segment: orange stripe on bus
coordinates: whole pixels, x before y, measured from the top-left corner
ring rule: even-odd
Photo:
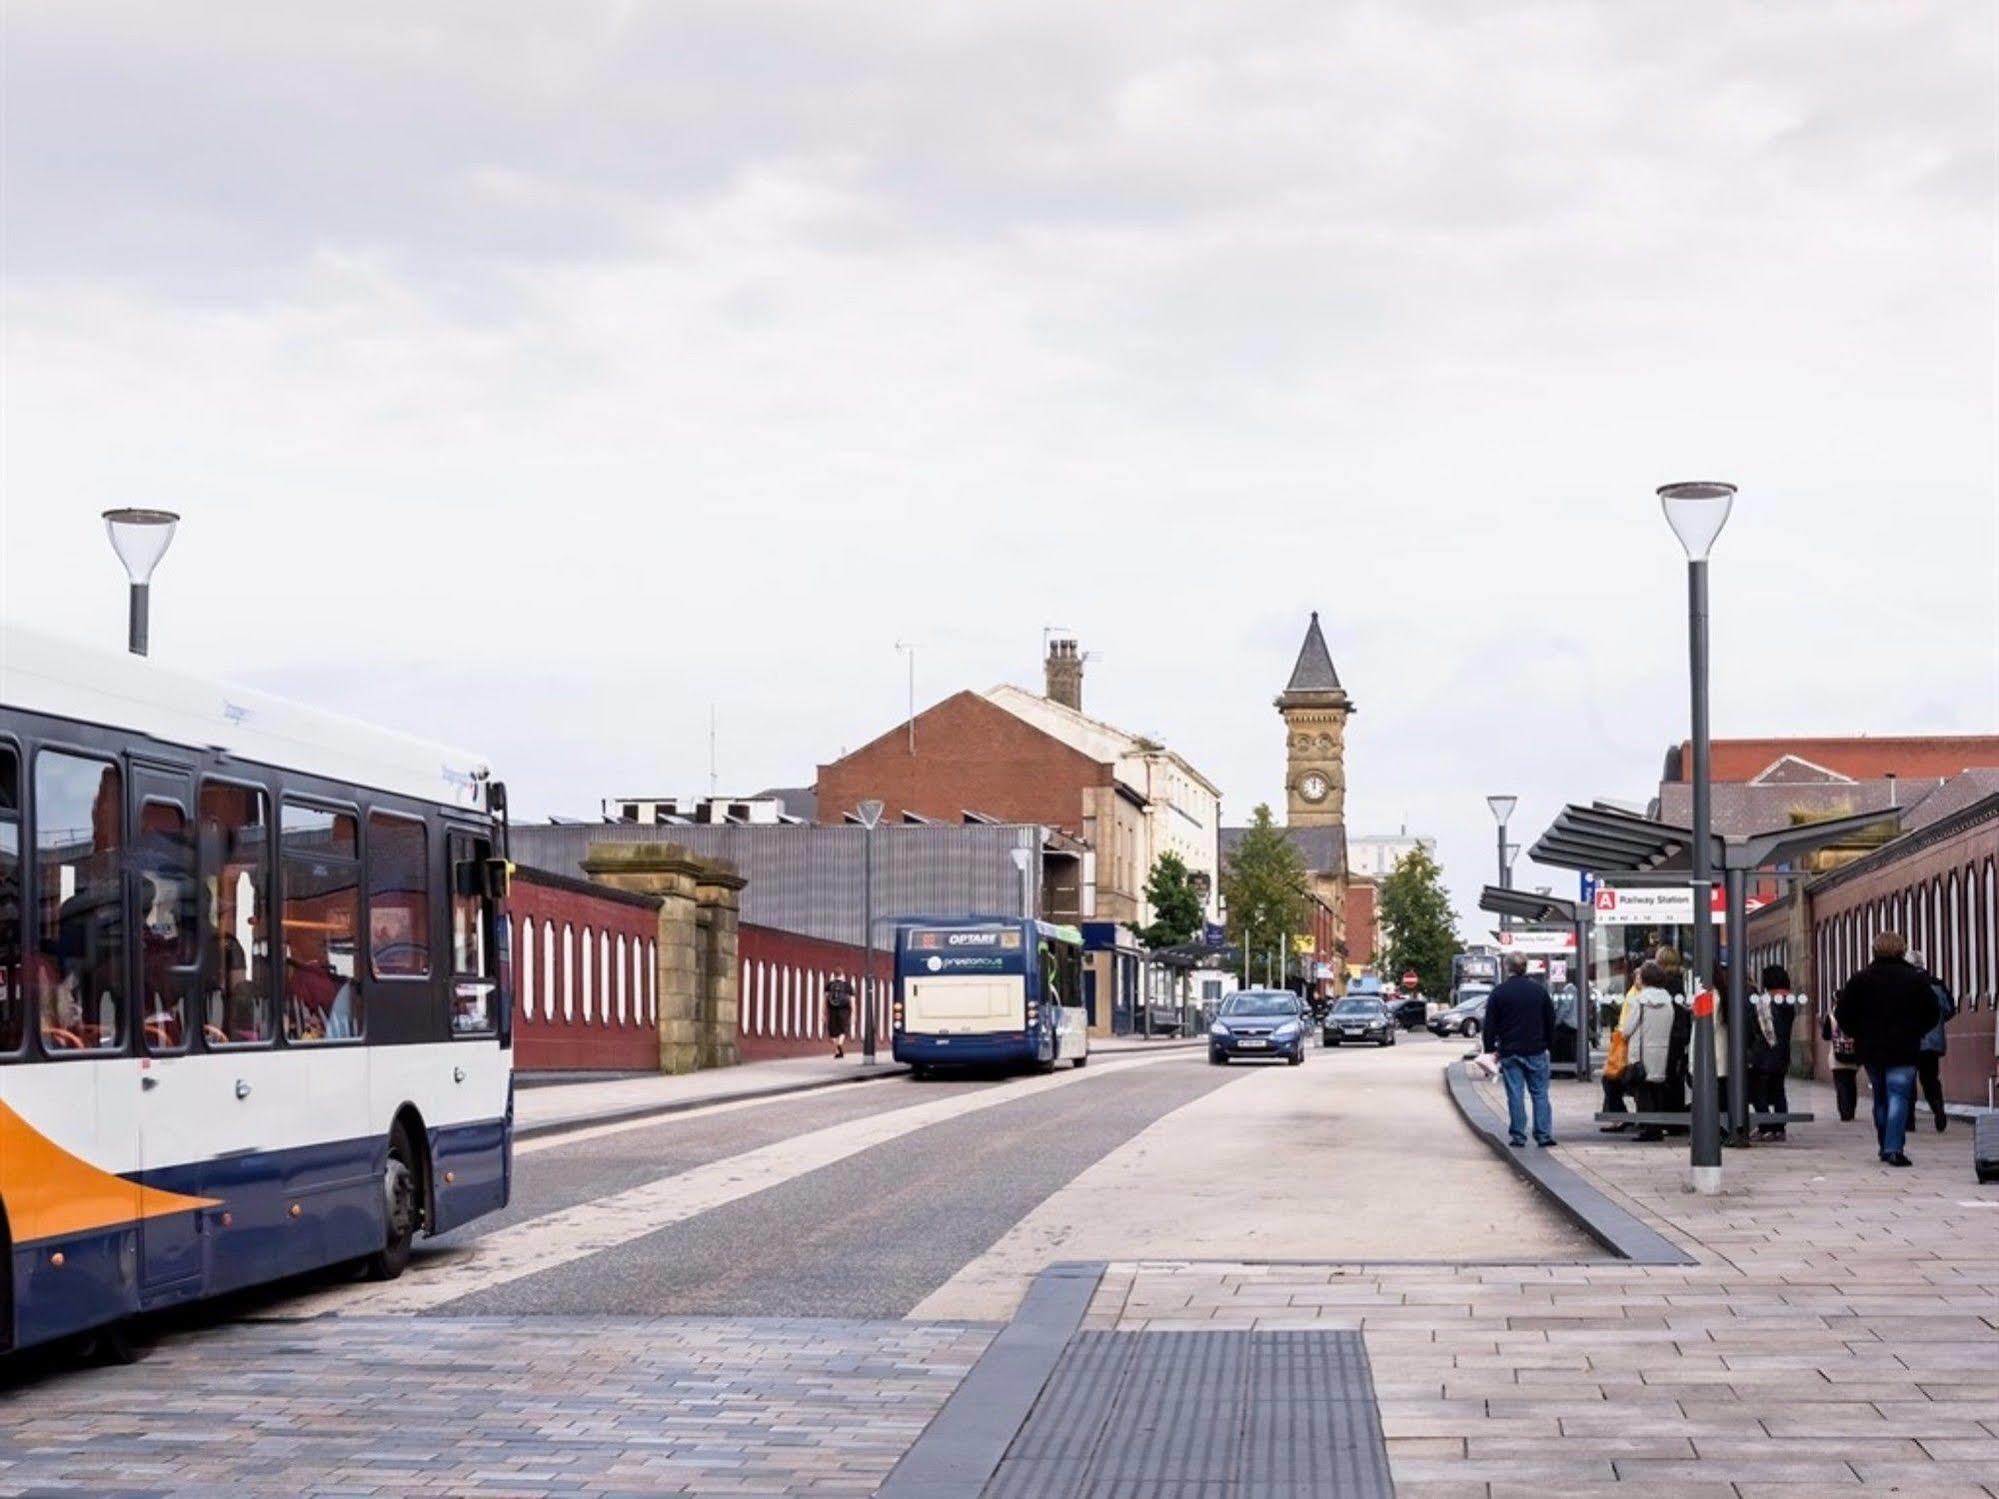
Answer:
[[[13,1239],[17,1245],[123,1225],[143,1219],[215,1206],[219,1200],[187,1196],[148,1187],[98,1168],[56,1145],[5,1104],[0,1102],[0,1202],[4,1202]]]

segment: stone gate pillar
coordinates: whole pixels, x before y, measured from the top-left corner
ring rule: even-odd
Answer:
[[[696,898],[701,939],[701,1065],[707,1067],[735,1065],[739,1059],[739,970],[738,953],[739,909],[738,893],[746,883],[725,861],[712,861],[697,883]]]
[[[582,869],[593,880],[618,889],[653,896],[660,900],[655,981],[658,998],[659,1071],[670,1073],[689,1072],[722,1059],[735,1060],[735,893],[744,883],[727,861],[702,859],[680,844],[600,843],[591,845]],[[715,929],[724,926],[727,951],[727,1046],[718,1046],[713,1039],[720,1017],[722,995],[709,977],[721,955]],[[718,923],[714,915],[725,904],[727,919]],[[704,891],[718,892],[704,906]]]

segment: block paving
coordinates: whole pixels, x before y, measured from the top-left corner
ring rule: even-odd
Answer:
[[[226,1325],[165,1341],[139,1365],[53,1375],[0,1392],[0,1495],[267,1494],[337,1496],[438,1495],[869,1495],[985,1349],[995,1328],[890,1321],[511,1318],[324,1317],[305,1322]]]
[[[1999,1496],[1999,1189],[1974,1185],[1966,1127],[1911,1136],[1912,1171],[1879,1165],[1865,1109],[1854,1124],[1837,1121],[1829,1089],[1793,1083],[1793,1104],[1819,1113],[1785,1142],[1726,1152],[1724,1194],[1709,1199],[1685,1193],[1686,1140],[1649,1145],[1595,1131],[1596,1087],[1557,1084],[1558,1158],[1686,1248],[1698,1264],[1646,1268],[1608,1259],[1562,1264],[1510,1264],[1502,1241],[1487,1265],[1317,1265],[1130,1262],[1111,1265],[1085,1319],[1085,1328],[1352,1327],[1364,1332],[1398,1493],[1404,1499],[1507,1499],[1599,1493],[1630,1499],[1746,1499],[1826,1493],[1904,1493],[1934,1499]],[[1421,1190],[1421,1161],[1410,1162],[1411,1190]]]

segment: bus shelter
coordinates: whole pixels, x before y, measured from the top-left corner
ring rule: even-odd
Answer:
[[[1577,993],[1573,1024],[1575,1033],[1571,1057],[1553,1057],[1550,1070],[1573,1075],[1580,1082],[1591,1077],[1591,1031],[1595,1016],[1591,996],[1590,933],[1590,909],[1581,902],[1507,887],[1487,886],[1481,891],[1480,910],[1545,926],[1559,926],[1572,930],[1576,957],[1573,977]],[[1562,1015],[1558,1009],[1557,1028],[1561,1028]]]
[[[1746,946],[1747,895],[1750,878],[1777,880],[1811,877],[1797,864],[1816,849],[1845,840],[1863,829],[1900,820],[1895,808],[1741,835],[1712,833],[1709,867],[1721,874],[1721,900],[1717,911],[1712,880],[1695,882],[1692,873],[1693,832],[1599,803],[1566,806],[1528,852],[1533,861],[1552,867],[1568,868],[1615,888],[1687,889],[1691,893],[1690,920],[1719,920],[1724,926],[1728,1068],[1728,1129],[1739,1143],[1747,1138],[1746,1052],[1748,976],[1740,957]],[[1592,903],[1597,920],[1605,919],[1605,891],[1600,888]],[[1716,975],[1697,975],[1702,983],[1714,984]]]

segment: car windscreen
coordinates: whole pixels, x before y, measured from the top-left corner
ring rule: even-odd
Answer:
[[[1334,1014],[1340,1016],[1351,1016],[1360,1017],[1377,1016],[1383,1013],[1383,1007],[1379,1001],[1373,999],[1351,998],[1342,1000],[1335,1006]]]
[[[1291,996],[1277,995],[1243,994],[1238,993],[1225,1001],[1220,1012],[1224,1016],[1296,1016],[1298,1003]]]

